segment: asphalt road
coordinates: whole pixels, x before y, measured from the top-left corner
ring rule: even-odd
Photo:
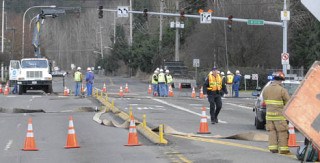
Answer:
[[[170,142],[165,146],[155,145],[139,134],[139,141],[144,145],[137,147],[126,147],[128,136],[128,130],[126,129],[103,126],[93,121],[94,109],[101,106],[93,97],[85,98],[70,96],[63,96],[62,78],[56,78],[54,82],[54,93],[49,95],[39,91],[33,91],[23,95],[12,95],[6,96],[0,95],[0,100],[2,111],[0,115],[0,146],[4,150],[0,154],[1,162],[85,162],[187,162],[298,162],[293,155],[272,154],[267,149],[268,143],[264,141],[255,141],[234,139],[181,136],[169,134],[165,134],[165,138]],[[141,121],[144,113],[147,117],[147,125],[152,128],[162,124],[169,126],[180,132],[194,134],[199,130],[201,109],[202,105],[208,109],[209,104],[207,99],[191,98],[191,89],[184,89],[180,93],[178,89],[174,89],[175,97],[153,97],[147,94],[148,83],[132,78],[96,76],[94,87],[101,89],[106,82],[109,100],[113,100],[116,106],[125,112],[129,112],[131,106],[135,118]],[[249,133],[268,134],[263,130],[256,130],[254,126],[254,113],[252,109],[254,98],[248,93],[240,92],[240,98],[224,98],[218,124],[209,124],[210,136],[217,136],[226,137],[243,133]],[[35,137],[39,151],[31,152],[22,151],[27,129],[27,121],[28,117],[32,117]],[[77,137],[81,147],[77,149],[63,149],[66,142],[69,116],[73,116]],[[122,99],[118,95],[120,84],[123,88],[127,82],[129,90]],[[67,77],[65,83],[68,88],[73,89],[72,77]],[[22,111],[18,109],[38,111],[38,113],[12,113]],[[303,140],[303,136],[296,131],[299,144]],[[291,148],[293,154],[297,148]],[[107,114],[100,118],[108,118]]]

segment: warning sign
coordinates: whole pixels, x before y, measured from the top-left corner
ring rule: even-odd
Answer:
[[[284,114],[291,123],[293,123],[296,128],[301,132],[319,148],[320,148],[320,84],[315,84],[320,82],[320,61],[316,61],[309,70],[304,80],[296,91],[292,96],[290,100],[286,106],[285,105]]]

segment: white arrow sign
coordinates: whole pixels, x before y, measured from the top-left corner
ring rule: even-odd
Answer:
[[[320,1],[318,0],[301,0],[302,4],[318,19],[319,22],[320,20],[320,11],[319,7],[320,5]]]
[[[129,15],[129,9],[128,8],[130,7],[126,6],[118,6],[117,11],[117,17],[128,17]]]

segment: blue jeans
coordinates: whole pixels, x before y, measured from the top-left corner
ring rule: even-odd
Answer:
[[[75,82],[75,96],[78,96],[80,93],[81,86],[81,82]]]
[[[88,83],[86,84],[87,88],[87,96],[91,96],[92,94],[92,88],[93,84],[92,83]]]
[[[152,84],[153,88],[153,93],[154,97],[156,93],[157,94],[159,95],[158,92],[158,84]]]
[[[164,97],[165,95],[166,90],[166,86],[165,85],[167,84],[163,83],[159,83],[159,93],[160,91],[159,96]]]

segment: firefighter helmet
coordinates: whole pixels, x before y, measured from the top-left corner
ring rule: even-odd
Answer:
[[[278,71],[274,73],[273,74],[273,79],[276,80],[285,80],[285,76],[283,72],[282,71]]]

